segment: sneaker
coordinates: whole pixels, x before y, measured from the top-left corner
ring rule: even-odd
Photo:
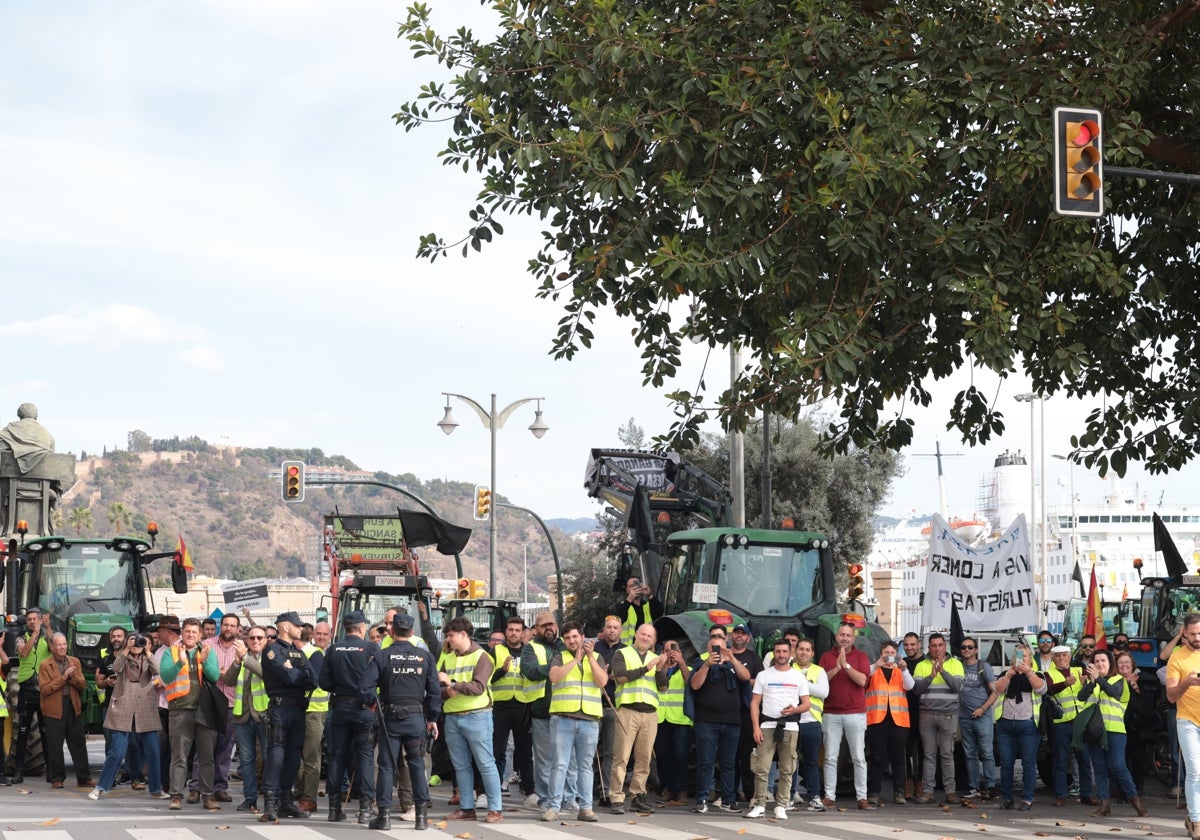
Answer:
[[[974,799],[980,797],[980,791],[976,788],[972,787],[964,794],[962,796],[963,799]]]
[[[1080,787],[1078,783],[1070,785],[1068,789],[1068,797],[1075,797],[1080,795]],[[1177,797],[1177,793],[1173,792],[1172,795]],[[1172,790],[1178,791],[1177,788]]]
[[[475,804],[476,810],[486,810],[488,805],[487,800],[486,794],[479,794],[475,800]]]
[[[509,793],[509,784],[506,782],[501,785],[501,794],[505,794]]]
[[[704,814],[709,813],[709,803],[704,800],[698,800],[693,810],[695,813]]]
[[[765,807],[761,805],[754,805],[743,817],[747,819],[758,819],[765,816]]]
[[[717,809],[726,813],[742,813],[744,810],[743,806],[735,800],[731,803],[727,805],[719,801],[716,804]]]
[[[98,787],[94,787],[88,794],[88,799],[94,801],[100,799],[104,792],[103,790]]]
[[[785,807],[776,805],[773,810],[775,820],[783,821],[787,821],[787,812]]]
[[[541,814],[541,821],[548,822],[552,822],[557,820],[559,816],[558,811],[552,810],[547,810]]]
[[[626,809],[623,801],[619,802],[615,801],[611,803],[610,812],[615,815],[622,815],[626,813]]]
[[[580,809],[578,816],[579,821],[584,822],[598,822],[598,818],[592,809]]]
[[[526,796],[522,804],[527,809],[533,810],[538,808],[539,803],[536,793],[532,793]]]
[[[826,811],[826,806],[820,797],[813,797],[809,802],[807,806],[807,811],[812,812],[822,812]]]
[[[149,792],[148,796],[152,799],[160,800],[171,799],[170,794],[164,791],[160,790],[158,791],[153,791]]]
[[[428,785],[431,787],[436,787],[442,785],[442,779],[438,774],[433,774],[428,781]]]

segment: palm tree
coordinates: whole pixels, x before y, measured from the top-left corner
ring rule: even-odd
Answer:
[[[132,528],[133,513],[123,502],[118,501],[111,504],[108,509],[106,515],[115,533],[120,534],[124,532],[128,533]]]
[[[94,528],[94,519],[92,511],[89,506],[79,506],[72,508],[70,514],[70,526],[79,537],[84,530],[90,530]]]
[[[61,507],[56,507],[51,511],[50,518],[51,533],[59,533],[62,528],[64,518]]]

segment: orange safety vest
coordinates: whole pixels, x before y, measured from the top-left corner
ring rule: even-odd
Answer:
[[[882,722],[890,712],[893,721],[897,726],[905,728],[910,727],[909,711],[907,697],[903,687],[903,675],[899,668],[893,668],[890,680],[884,677],[884,669],[878,668],[872,673],[867,685],[866,698],[866,712],[868,725]]]
[[[191,688],[191,682],[188,656],[185,650],[181,658],[176,659],[180,664],[180,669],[172,682],[164,686],[168,702],[187,696]],[[177,649],[173,645],[169,650],[171,656],[175,659]]]

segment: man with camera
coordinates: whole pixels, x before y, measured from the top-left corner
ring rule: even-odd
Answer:
[[[742,693],[741,684],[750,682],[751,674],[745,664],[728,649],[725,628],[715,625],[710,628],[708,647],[694,667],[690,681],[695,705],[694,728],[696,743],[696,813],[709,812],[709,799],[714,781],[714,765],[720,764],[719,810],[737,813],[742,811],[735,794],[735,765],[741,725]]]
[[[658,726],[655,748],[658,764],[658,775],[663,789],[657,804],[661,806],[686,804],[689,783],[688,772],[691,750],[693,722],[685,711],[686,686],[691,674],[677,641],[670,640],[664,643],[663,652],[667,674],[667,689],[659,691]]]
[[[148,640],[139,633],[115,650],[106,683],[111,693],[110,704],[104,723],[109,745],[100,778],[88,798],[96,800],[113,787],[119,769],[127,755],[146,756],[151,798],[162,799],[168,796],[162,789],[159,756],[159,734],[158,693],[154,678],[158,671],[157,665],[147,654]],[[139,775],[140,769],[133,765],[131,775]],[[131,750],[130,743],[137,743]]]
[[[652,624],[664,615],[664,609],[660,600],[653,596],[649,587],[639,577],[630,577],[626,583],[626,597],[612,611],[621,621],[621,629],[620,642],[630,646],[633,642],[637,628],[643,624]]]
[[[38,670],[41,664],[51,656],[48,635],[48,621],[39,608],[32,606],[27,609],[25,617],[26,631],[23,638],[18,638],[17,653],[19,658],[18,675],[19,688],[18,701],[18,726],[14,751],[14,773],[11,778],[12,784],[21,784],[24,780],[24,767],[30,730],[35,714],[43,744],[46,738],[45,720],[40,711],[40,693],[38,681]]]

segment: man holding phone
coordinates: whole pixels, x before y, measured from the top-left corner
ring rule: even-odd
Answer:
[[[621,632],[619,641],[627,646],[633,644],[637,628],[643,624],[652,624],[664,615],[664,609],[660,600],[653,596],[650,588],[639,577],[633,576],[626,581],[626,597],[611,611],[621,620]]]
[[[727,646],[725,628],[715,624],[710,630],[707,650],[693,668],[690,684],[694,694],[697,773],[696,780],[696,813],[708,813],[709,799],[714,781],[714,766],[719,763],[721,770],[718,809],[738,814],[743,810],[736,800],[734,771],[741,723],[741,684],[750,682],[751,676],[745,664],[731,653]]]

